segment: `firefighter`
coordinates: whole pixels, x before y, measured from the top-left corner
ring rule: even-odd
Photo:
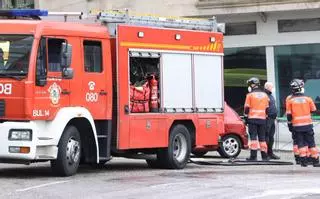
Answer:
[[[275,120],[277,116],[277,109],[275,104],[275,100],[272,94],[274,86],[273,85],[271,82],[266,82],[264,86],[266,94],[268,95],[269,99],[269,106],[267,118],[266,123],[266,140],[268,149],[267,153],[270,159],[280,159],[280,157],[279,157],[273,153],[273,149],[275,130]]]
[[[268,109],[269,103],[269,99],[267,95],[263,90],[259,88],[260,82],[258,78],[252,77],[247,81],[249,94],[247,94],[244,107],[244,114],[246,123],[248,127],[250,138],[250,157],[246,159],[249,161],[257,161],[257,152],[259,144],[260,148],[262,160],[266,161],[270,159],[267,154],[267,147],[265,135],[266,131],[266,120]]]
[[[293,79],[290,83],[292,93],[291,97],[287,98],[286,105],[286,113],[288,121],[288,126],[290,131],[295,133],[295,137],[298,145],[299,151],[299,157],[302,167],[306,167],[308,164],[307,154],[308,148],[310,149],[312,161],[314,167],[320,167],[319,160],[319,156],[318,151],[315,144],[313,127],[311,115],[312,112],[316,111],[315,105],[313,101],[310,97],[304,95],[304,84],[303,80],[297,79]]]
[[[296,164],[301,164],[300,160],[299,153],[298,143],[296,138],[295,133],[292,129],[292,127],[288,122],[289,131],[290,131],[292,135],[293,145],[293,149],[294,157]],[[286,105],[287,103],[290,99],[292,96],[293,95],[288,95],[290,96],[287,96],[286,101]]]

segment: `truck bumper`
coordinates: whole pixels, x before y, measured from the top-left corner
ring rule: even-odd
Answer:
[[[46,134],[45,132],[39,132],[44,128],[39,128],[39,125],[35,122],[31,121],[29,122],[6,122],[0,123],[0,162],[5,163],[25,163],[38,161],[45,160],[56,159],[58,149],[57,148],[56,144],[54,144],[53,139],[47,136],[42,136]],[[29,141],[14,140],[9,140],[9,133],[11,129],[28,130],[32,130],[32,139]]]

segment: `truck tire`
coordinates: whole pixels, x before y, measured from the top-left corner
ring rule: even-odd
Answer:
[[[226,158],[235,158],[240,154],[241,150],[241,148],[242,144],[240,140],[237,136],[233,135],[227,135],[222,138],[222,142],[219,145],[219,146],[218,150],[217,150],[221,157]]]
[[[161,162],[164,167],[164,168],[173,169],[183,169],[186,165],[189,159],[191,150],[191,141],[190,134],[188,130],[184,125],[179,124],[175,126],[174,126],[170,133],[169,140],[169,144],[168,148],[160,150],[158,154],[158,158]]]
[[[75,127],[71,125],[66,127],[59,142],[58,147],[58,152],[57,159],[51,161],[51,166],[52,170],[56,175],[61,176],[70,176],[75,174],[76,173],[79,166],[81,154],[81,141],[79,132],[76,127]]]
[[[202,157],[208,153],[208,151],[195,151],[191,153],[196,157],[200,157],[198,158]]]
[[[153,168],[163,168],[163,166],[162,161],[161,163],[158,159],[154,160],[147,159],[146,161],[148,165],[148,167]]]

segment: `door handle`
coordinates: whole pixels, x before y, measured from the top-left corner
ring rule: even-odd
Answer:
[[[64,95],[68,95],[72,92],[70,91],[69,91],[65,89],[64,89],[60,92]]]
[[[107,92],[103,90],[102,89],[99,93],[99,95],[107,95]]]

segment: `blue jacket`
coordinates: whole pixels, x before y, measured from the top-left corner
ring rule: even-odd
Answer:
[[[277,115],[277,111],[276,104],[274,97],[273,97],[271,92],[267,90],[264,91],[266,92],[268,96],[270,101],[269,100],[268,116],[269,118],[276,119]]]

